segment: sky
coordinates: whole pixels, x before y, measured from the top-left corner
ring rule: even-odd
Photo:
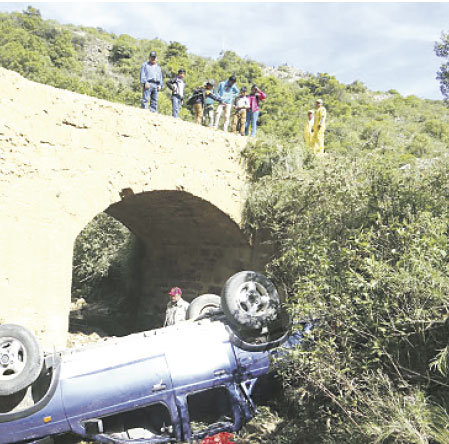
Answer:
[[[421,98],[442,99],[439,84],[435,77],[442,60],[434,54],[433,47],[443,31],[449,32],[449,3],[386,3],[358,3],[240,2],[212,3],[138,2],[73,2],[30,2],[0,2],[0,12],[23,11],[29,5],[39,9],[44,19],[54,19],[61,23],[98,27],[118,35],[128,34],[136,38],[152,39],[157,37],[167,42],[177,41],[187,46],[189,52],[203,56],[217,58],[222,50],[232,50],[242,57],[247,57],[270,66],[289,65],[310,73],[327,72],[346,84],[360,79],[370,90],[381,91],[395,89],[404,95],[413,94]]]

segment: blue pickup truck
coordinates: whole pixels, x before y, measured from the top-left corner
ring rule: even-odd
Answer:
[[[148,443],[189,442],[224,431],[236,432],[257,412],[251,396],[258,378],[268,373],[270,366],[270,357],[279,353],[285,347],[291,347],[301,343],[304,333],[289,331],[278,294],[273,284],[259,272],[240,272],[230,278],[225,285],[221,296],[206,295],[197,297],[191,304],[190,320],[164,328],[136,333],[125,337],[108,339],[102,342],[81,348],[43,355],[34,337],[22,327],[9,324],[0,326],[0,444],[21,443],[52,443],[55,436],[71,433],[87,439],[103,443]],[[305,331],[310,330],[312,325],[306,325]],[[28,396],[32,402],[24,402]]]

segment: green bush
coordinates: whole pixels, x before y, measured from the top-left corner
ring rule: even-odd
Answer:
[[[447,236],[449,221],[447,160],[440,160],[425,167],[410,165],[408,169],[400,169],[401,156],[393,151],[387,156],[375,148],[369,157],[331,156],[285,166],[285,149],[281,146],[253,145],[247,163],[254,179],[245,210],[246,227],[250,233],[269,233],[275,255],[266,270],[277,283],[288,289],[288,302],[292,316],[297,320],[309,316],[321,318],[307,349],[293,351],[290,362],[284,362],[281,371],[288,400],[286,414],[290,421],[283,438],[275,438],[274,442],[288,442],[287,436],[313,436],[316,442],[354,443],[367,442],[448,442],[449,433],[444,420],[449,399],[444,377],[431,369],[431,364],[447,341],[446,319],[449,311],[449,245]],[[288,152],[296,151],[300,156],[304,149],[289,147]]]
[[[124,59],[131,59],[137,50],[137,46],[134,39],[128,35],[122,33],[114,43],[112,47],[111,54],[111,60],[115,63],[120,62]]]
[[[113,218],[105,213],[100,213],[87,225],[77,237],[74,248],[73,271],[73,287],[78,288],[84,287],[93,288],[102,279],[107,276],[112,265],[120,256],[120,252],[130,241],[132,235],[123,225]]]

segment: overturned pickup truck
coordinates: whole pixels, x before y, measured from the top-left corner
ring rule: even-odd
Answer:
[[[226,283],[221,295],[202,295],[192,301],[188,313],[189,321],[160,329],[133,334],[120,338],[113,338],[91,346],[43,355],[37,341],[29,331],[20,326],[8,324],[0,326],[0,443],[51,443],[53,437],[67,433],[104,443],[157,443],[191,441],[224,431],[231,432],[239,430],[257,412],[251,396],[259,377],[268,373],[271,355],[302,342],[303,332],[290,333],[288,319],[274,285],[260,273],[245,271],[232,276]],[[306,324],[305,331],[310,330],[312,325]]]

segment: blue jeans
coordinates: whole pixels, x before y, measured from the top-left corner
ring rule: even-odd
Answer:
[[[141,107],[145,109],[148,109],[148,103],[150,100],[150,111],[153,112],[157,112],[158,98],[158,85],[154,83],[150,83],[150,88],[148,89],[143,88],[143,93]]]
[[[181,100],[180,96],[176,95],[174,95],[171,97],[172,105],[172,116],[176,118],[177,118],[179,113],[181,109]]]
[[[256,135],[257,127],[257,123],[260,111],[257,111],[253,112],[250,110],[248,110],[247,113],[245,128],[245,135],[247,136],[249,132],[249,127],[251,124],[251,137],[257,136]]]

